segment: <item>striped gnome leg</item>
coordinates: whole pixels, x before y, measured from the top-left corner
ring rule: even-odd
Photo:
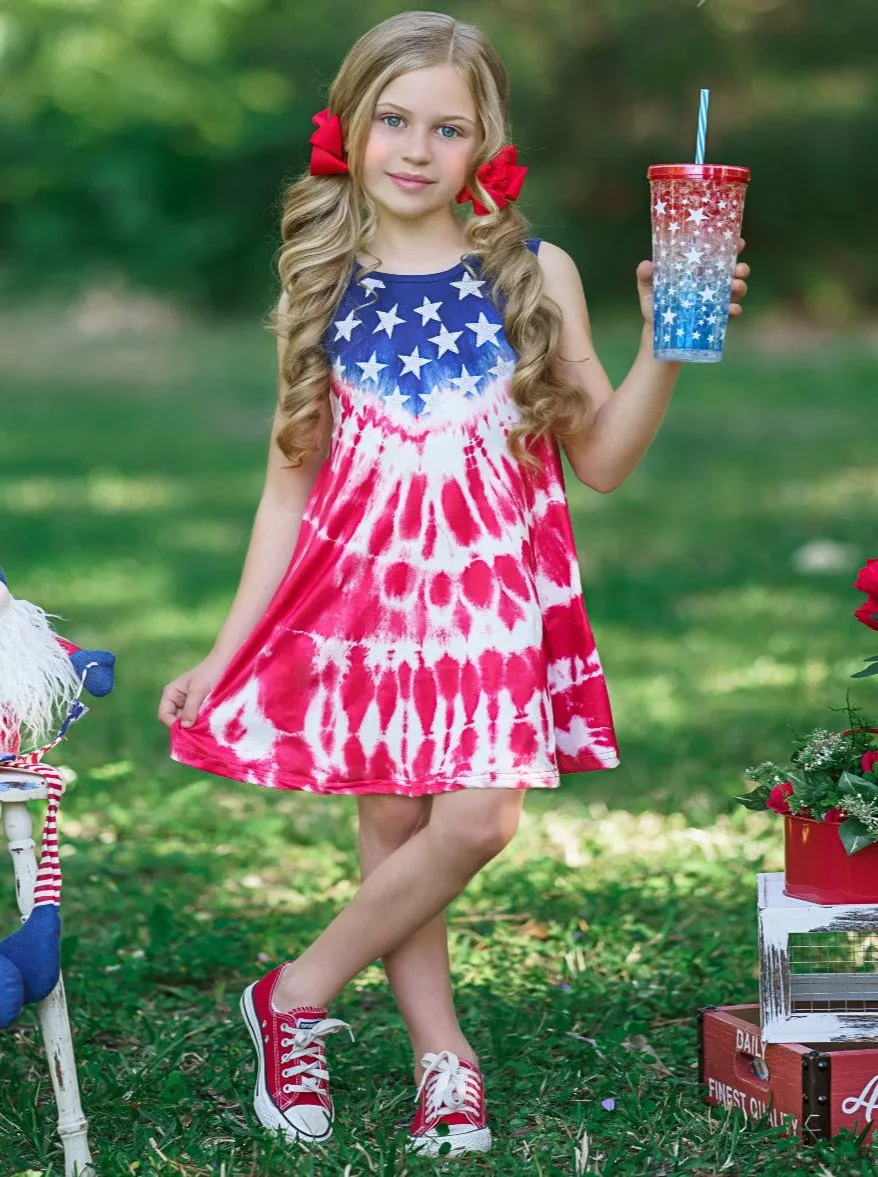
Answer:
[[[2,993],[4,976],[8,974],[5,986],[15,988],[15,982],[7,966],[14,968],[20,976],[22,1005],[39,1002],[55,988],[60,974],[60,945],[61,923],[60,915],[61,871],[58,850],[57,815],[63,784],[60,772],[52,766],[40,763],[26,764],[21,762],[28,759],[27,755],[18,757],[16,767],[37,773],[46,781],[48,801],[42,836],[41,855],[34,886],[34,906],[21,928],[0,943],[0,993]],[[14,1008],[14,994],[10,994],[5,1002],[0,998],[0,1025],[5,1024],[2,1015],[4,1007]]]

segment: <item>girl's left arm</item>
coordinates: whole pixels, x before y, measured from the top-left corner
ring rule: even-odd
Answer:
[[[656,360],[653,355],[653,331],[652,262],[643,260],[637,268],[637,288],[644,321],[638,355],[620,386],[615,391],[594,350],[582,281],[574,261],[564,250],[542,240],[538,254],[544,281],[544,293],[557,304],[563,316],[557,365],[558,374],[580,387],[594,410],[590,428],[582,435],[562,444],[578,481],[604,494],[616,489],[638,465],[656,436],[683,364]],[[732,289],[733,300],[745,297],[749,266],[738,263]],[[742,309],[738,301],[730,303],[729,317],[739,317]]]

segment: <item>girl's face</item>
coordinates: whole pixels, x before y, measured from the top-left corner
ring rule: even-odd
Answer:
[[[481,139],[474,101],[466,83],[451,66],[443,65],[408,72],[395,79],[382,91],[374,110],[363,162],[363,186],[375,203],[396,218],[416,219],[448,205],[464,185]]]

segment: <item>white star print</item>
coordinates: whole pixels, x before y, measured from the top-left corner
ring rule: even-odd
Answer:
[[[398,302],[388,311],[383,311],[379,310],[376,312],[380,323],[374,329],[373,334],[382,331],[386,331],[388,338],[392,337],[392,333],[396,326],[405,322],[405,320],[397,316]]]
[[[400,376],[410,372],[420,379],[421,373],[421,367],[428,363],[432,362],[429,358],[425,359],[419,356],[418,347],[415,347],[412,353],[405,355],[400,354],[399,357],[404,362],[404,366],[400,373]]]
[[[421,391],[418,394],[422,402],[423,407],[418,415],[421,416],[430,414],[434,406],[434,401],[437,395],[437,390],[435,389],[429,393]]]
[[[378,372],[389,365],[377,362],[377,354],[374,350],[369,360],[365,362],[357,361],[357,365],[363,369],[363,380],[372,380],[376,385],[378,382]]]
[[[337,330],[335,341],[343,337],[346,341],[350,341],[352,333],[356,326],[361,325],[361,321],[355,318],[355,313],[352,309],[348,316],[343,320],[336,321],[334,324]]]
[[[452,351],[457,355],[459,350],[456,344],[456,341],[463,331],[451,332],[440,322],[440,331],[438,335],[430,337],[429,341],[435,343],[439,349],[439,353],[437,358],[441,358],[447,351]]]
[[[667,207],[666,202],[659,200],[657,200],[654,207],[656,214],[660,215],[664,215]]]
[[[475,323],[467,323],[466,326],[475,333],[477,346],[481,347],[485,342],[489,342],[495,346],[499,346],[496,336],[502,325],[498,323],[491,323],[486,317],[484,312],[480,312],[478,321]]]
[[[404,402],[411,399],[410,395],[402,394],[397,384],[394,388],[392,393],[385,398],[385,403],[395,409],[401,411],[404,407]]]
[[[688,220],[694,222],[699,225],[705,220],[706,214],[703,209],[690,209],[688,215]]]
[[[670,222],[668,226],[668,230],[674,235],[679,229],[679,224],[676,222]]]
[[[438,313],[438,309],[442,306],[442,301],[430,302],[425,295],[422,304],[423,305],[413,310],[418,314],[422,316],[422,326],[426,326],[427,322],[433,320],[441,323]]]
[[[515,360],[499,360],[497,364],[489,370],[489,375],[494,375],[498,379],[505,380],[511,378],[515,368]]]
[[[340,358],[337,356],[333,364],[333,374],[338,382],[342,381],[344,378],[344,367]]]
[[[676,318],[676,313],[669,309],[668,309],[663,312],[662,321],[665,324],[672,324]]]
[[[693,247],[685,253],[686,260],[693,264],[697,263],[701,259],[702,253]]]
[[[699,297],[704,301],[708,301],[715,302],[715,288],[705,286],[699,293]]]
[[[450,285],[459,289],[459,300],[463,299],[468,295],[472,294],[476,297],[480,298],[484,297],[479,288],[486,283],[484,280],[475,280],[466,272],[460,281],[451,282]]]
[[[465,394],[473,393],[477,393],[477,384],[483,377],[480,375],[473,375],[468,373],[465,365],[463,364],[460,377],[452,378],[450,382],[458,387],[459,391]]]
[[[374,291],[376,289],[385,289],[385,284],[380,279],[366,277],[360,281],[360,285],[367,287],[370,291]]]

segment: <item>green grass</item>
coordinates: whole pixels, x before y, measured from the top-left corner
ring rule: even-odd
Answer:
[[[874,430],[875,357],[864,340],[841,339],[779,355],[736,326],[722,365],[684,372],[666,423],[645,462],[616,494],[601,497],[567,478],[588,606],[610,686],[624,763],[613,772],[567,777],[558,792],[530,794],[519,835],[451,908],[452,955],[462,1022],[482,1057],[496,1146],[489,1156],[456,1162],[471,1173],[522,1176],[717,1174],[837,1177],[878,1172],[848,1134],[812,1148],[702,1103],[696,1080],[695,1010],[757,999],[755,875],[782,866],[781,828],[767,815],[749,814],[731,804],[746,764],[786,756],[790,727],[829,722],[873,642],[850,614],[861,598],[848,585],[873,544],[878,485]],[[106,645],[118,652],[118,689],[74,730],[64,755],[78,775],[63,805],[65,973],[90,1137],[101,1175],[394,1177],[449,1171],[452,1165],[403,1158],[399,1142],[414,1107],[407,1036],[379,967],[368,968],[333,1007],[357,1034],[329,1040],[338,1115],[335,1141],[310,1156],[279,1145],[252,1118],[252,1049],[236,1010],[238,993],[255,975],[308,943],[356,889],[354,800],[268,792],[199,775],[169,761],[155,712],[162,685],[206,653],[234,590],[261,481],[274,386],[273,341],[253,323],[185,327],[176,333],[88,339],[67,323],[22,313],[2,320],[4,448],[0,478],[1,562],[16,593],[64,616],[56,626],[82,645]],[[51,1090],[32,1009],[0,1041],[0,1154],[3,1174],[61,1172]],[[792,556],[815,538],[851,545],[851,564],[835,572],[799,573]],[[598,327],[598,343],[612,376],[623,375],[637,328]],[[852,691],[866,705],[873,698],[867,681]],[[16,925],[9,886],[6,927]]]

